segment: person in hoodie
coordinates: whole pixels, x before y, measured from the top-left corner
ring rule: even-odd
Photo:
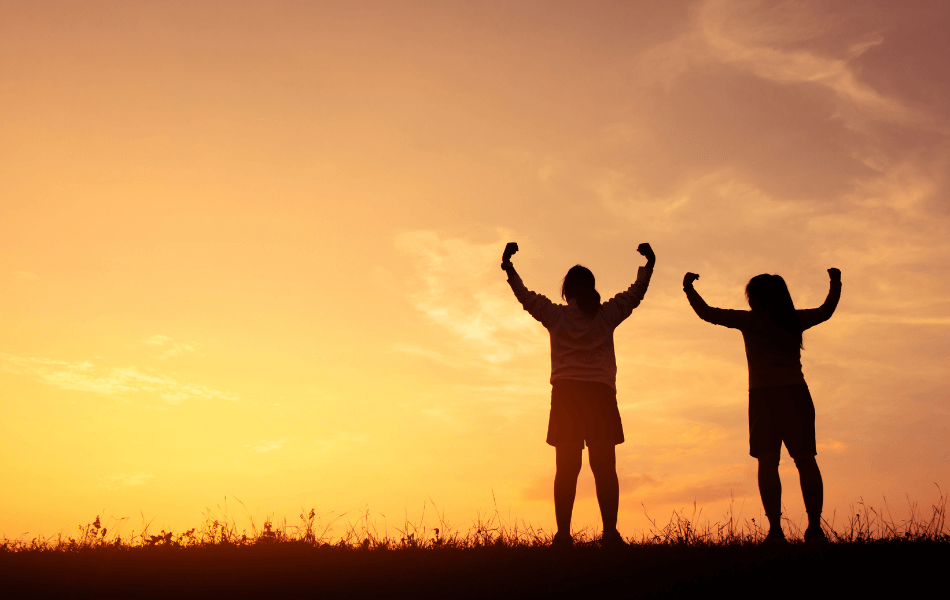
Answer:
[[[763,506],[770,525],[766,543],[782,543],[786,541],[781,526],[781,483],[778,471],[781,445],[784,443],[798,470],[808,521],[805,537],[806,542],[828,541],[821,527],[823,499],[823,481],[816,459],[815,407],[802,372],[801,355],[804,331],[829,319],[839,302],[842,284],[840,269],[829,268],[830,288],[824,304],[814,309],[796,310],[784,279],[778,275],[763,274],[753,277],[744,290],[751,310],[730,310],[709,307],[693,286],[699,275],[688,272],[684,277],[684,290],[691,306],[700,318],[710,323],[740,330],[743,336],[749,369],[749,400],[750,454],[758,460],[758,483]]]
[[[590,270],[580,265],[570,268],[563,281],[561,295],[567,304],[556,304],[544,296],[528,290],[510,260],[512,252],[507,247],[501,267],[507,274],[510,287],[525,310],[549,331],[551,351],[551,407],[546,441],[556,449],[556,472],[554,486],[555,515],[558,529],[552,544],[561,547],[573,545],[570,529],[578,476],[582,467],[582,454],[586,443],[603,523],[602,544],[617,546],[626,544],[616,528],[619,496],[615,446],[625,441],[617,402],[616,385],[617,368],[613,338],[614,331],[642,301],[648,287],[655,263],[655,255],[649,244],[643,242],[637,249],[647,260],[647,264],[639,268],[636,283],[603,304],[595,287],[595,277]]]

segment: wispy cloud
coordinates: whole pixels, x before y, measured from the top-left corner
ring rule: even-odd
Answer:
[[[434,322],[454,333],[459,339],[475,348],[482,359],[492,363],[507,361],[518,351],[528,350],[535,351],[541,348],[533,320],[519,308],[498,269],[500,254],[508,238],[503,231],[498,241],[485,244],[476,244],[463,239],[442,239],[432,231],[405,232],[396,238],[397,246],[411,256],[422,288],[411,294],[410,299],[416,308]],[[437,358],[432,353],[426,352],[428,358]],[[404,346],[396,350],[408,351],[409,347]],[[419,347],[413,350],[419,355]]]
[[[258,445],[252,447],[253,451],[260,453],[264,453],[280,449],[287,443],[287,440],[272,440],[268,441],[263,441]]]
[[[653,197],[639,190],[636,178],[613,172],[591,179],[588,184],[610,211],[635,223],[647,219],[656,232],[680,254],[671,258],[673,265],[704,274],[703,289],[726,296],[739,273],[728,272],[736,268],[746,277],[757,272],[772,272],[781,267],[786,277],[789,269],[808,268],[810,279],[821,274],[815,268],[842,267],[850,284],[859,285],[835,319],[940,326],[948,324],[943,301],[950,289],[947,279],[923,274],[939,271],[950,258],[950,243],[945,234],[950,223],[947,214],[933,209],[943,190],[931,166],[900,163],[855,183],[851,190],[836,198],[784,201],[773,197],[735,170],[721,169],[685,182],[666,197]],[[818,306],[827,290],[821,287],[807,291],[806,303]],[[698,271],[705,263],[716,269],[708,274]],[[737,254],[744,254],[742,262],[734,260]],[[805,292],[796,288],[793,295]]]
[[[101,486],[110,490],[115,490],[126,487],[131,487],[140,486],[155,478],[153,474],[142,472],[132,474],[126,473],[116,473],[103,477],[101,481]]]
[[[823,22],[828,17],[807,10],[801,3],[780,3],[727,0],[708,0],[698,5],[693,15],[693,26],[674,40],[658,45],[641,57],[641,71],[668,89],[676,79],[694,67],[712,64],[725,65],[780,84],[808,84],[823,87],[833,92],[840,102],[837,115],[851,127],[859,128],[864,119],[884,120],[904,124],[924,124],[923,118],[906,107],[898,99],[886,97],[861,80],[852,64],[855,59],[885,40],[876,32],[869,32],[855,42],[840,56],[826,56],[813,49],[800,47],[823,28]]]
[[[748,464],[742,465],[737,464],[709,469],[704,473],[683,473],[664,481],[662,485],[651,486],[638,490],[638,494],[626,496],[621,502],[622,508],[629,510],[640,510],[644,507],[649,510],[670,505],[684,507],[695,502],[699,505],[709,504],[731,498],[749,498],[757,495],[754,485],[754,476],[752,467]]]
[[[200,345],[194,342],[186,343],[181,343],[174,341],[171,337],[163,335],[157,334],[143,340],[145,344],[155,346],[161,349],[161,352],[154,357],[162,360],[191,354],[189,355],[205,356],[199,351]]]
[[[703,5],[698,16],[700,31],[712,56],[724,63],[746,70],[762,78],[781,83],[811,83],[828,88],[849,105],[870,117],[907,123],[910,114],[897,100],[884,97],[869,86],[859,81],[848,62],[884,41],[879,35],[852,45],[846,57],[835,58],[822,56],[806,50],[784,50],[758,43],[756,34],[764,28],[773,32],[782,25],[770,20],[780,18],[784,14],[740,10],[744,4],[729,0],[710,0]]]
[[[0,370],[7,372],[35,377],[47,384],[64,389],[115,396],[137,393],[153,393],[174,406],[189,398],[231,400],[238,400],[237,396],[198,384],[182,383],[151,369],[141,369],[135,366],[119,367],[102,367],[88,361],[63,361],[41,358],[0,355]]]
[[[450,366],[458,366],[456,362],[449,359],[442,354],[434,350],[425,348],[419,346],[407,344],[394,344],[391,348],[392,351],[413,356],[422,357]]]
[[[829,440],[817,443],[817,449],[821,452],[829,452],[837,454],[846,452],[847,446],[842,442],[834,440]]]

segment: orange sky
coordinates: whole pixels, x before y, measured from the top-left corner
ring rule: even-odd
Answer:
[[[950,9],[941,2],[812,2],[151,2],[38,2],[2,0],[0,21],[0,536],[68,533],[100,513],[178,530],[201,524],[203,510],[225,501],[239,519],[277,514],[294,521],[301,507],[352,513],[367,508],[391,528],[431,501],[463,530],[477,514],[495,511],[551,529],[554,450],[544,444],[550,386],[547,334],[518,305],[497,266],[505,241],[519,241],[516,265],[529,287],[554,299],[566,269],[579,262],[592,269],[607,298],[630,285],[642,260],[634,248],[648,240],[658,255],[656,274],[642,306],[617,331],[618,391],[628,442],[618,448],[623,534],[647,527],[644,510],[659,521],[695,501],[715,521],[733,499],[743,518],[762,515],[747,440],[745,359],[740,334],[699,321],[680,290],[684,271],[701,273],[698,288],[711,305],[744,309],[743,286],[755,273],[782,273],[799,308],[818,306],[827,291],[826,267],[841,268],[845,289],[835,317],[805,335],[804,368],[818,411],[819,462],[826,480],[826,518],[863,499],[902,512],[907,496],[925,505],[950,483],[948,352],[950,348],[948,169],[950,165]],[[600,526],[589,470],[584,468],[574,527]],[[796,521],[804,512],[794,467],[786,457],[782,466],[787,512]]]

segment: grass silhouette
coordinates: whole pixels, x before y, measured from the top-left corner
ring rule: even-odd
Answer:
[[[774,548],[759,544],[767,532],[751,519],[739,521],[730,514],[718,522],[703,521],[701,509],[674,512],[669,521],[627,539],[629,547],[602,548],[592,529],[577,531],[573,550],[551,549],[552,533],[503,517],[500,512],[477,516],[466,528],[453,527],[437,509],[434,518],[405,519],[401,527],[380,530],[370,510],[341,514],[301,511],[296,524],[268,517],[258,526],[249,516],[250,528],[239,529],[234,516],[225,509],[206,510],[204,525],[179,533],[150,530],[150,521],[124,536],[121,532],[128,519],[117,519],[106,525],[99,516],[72,535],[0,541],[0,588],[13,595],[59,597],[253,596],[277,594],[328,597],[549,597],[606,594],[616,597],[656,597],[725,589],[734,597],[793,594],[916,593],[940,582],[950,554],[950,532],[946,520],[949,495],[939,490],[939,499],[925,510],[912,501],[906,518],[894,519],[886,501],[882,510],[860,501],[838,527],[833,516],[824,524],[831,544],[816,547],[802,543],[800,526],[786,522],[790,544]]]

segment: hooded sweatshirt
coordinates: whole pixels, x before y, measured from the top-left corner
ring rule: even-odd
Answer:
[[[527,312],[544,326],[549,331],[551,346],[552,385],[556,380],[578,380],[604,383],[616,391],[616,376],[617,370],[613,338],[613,333],[617,326],[627,318],[643,299],[653,272],[652,268],[640,267],[635,283],[600,306],[597,314],[590,316],[571,301],[568,305],[556,304],[544,296],[528,290],[515,270],[511,268],[508,272],[508,282],[517,298]]]

